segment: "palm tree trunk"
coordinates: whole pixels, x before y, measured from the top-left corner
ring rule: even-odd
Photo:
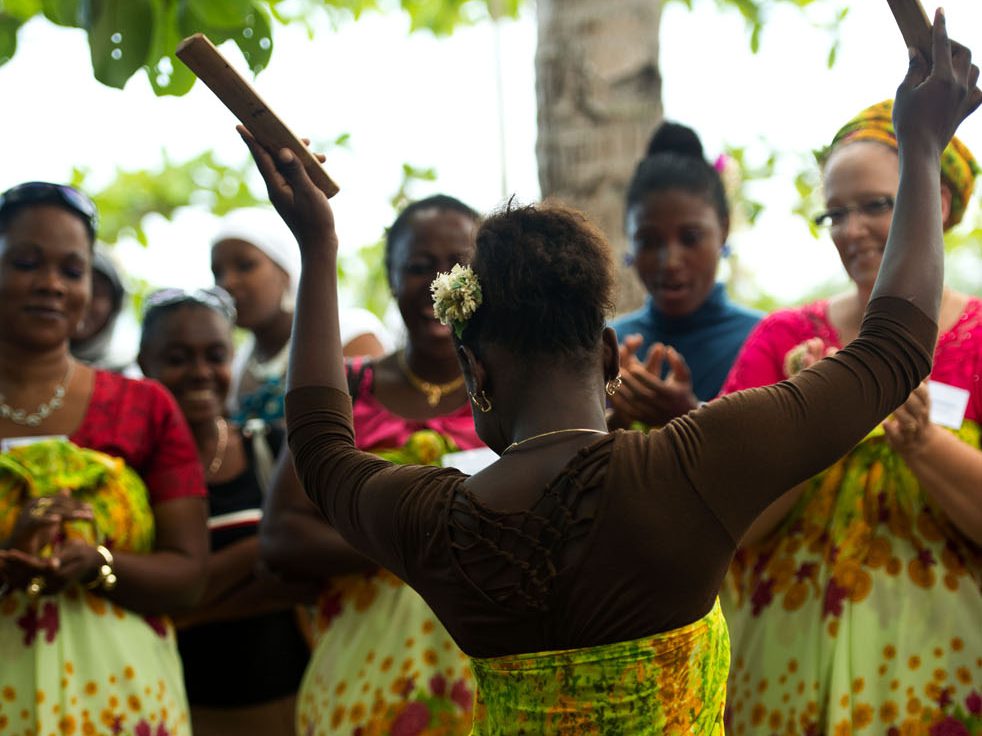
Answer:
[[[657,60],[661,0],[537,0],[538,42],[536,57],[538,116],[537,155],[542,196],[556,198],[582,210],[606,233],[621,264],[625,250],[623,202],[629,180],[654,128],[662,118],[661,81]],[[645,295],[633,272],[621,265],[618,311],[636,307]]]

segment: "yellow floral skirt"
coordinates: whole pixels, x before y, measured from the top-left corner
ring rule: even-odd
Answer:
[[[727,732],[736,736],[782,734],[859,734],[899,736],[975,736],[982,733],[982,578],[979,552],[928,499],[909,470],[877,431],[839,462],[811,480],[799,503],[773,535],[759,544],[738,552],[721,597],[733,641],[733,666],[728,687]],[[968,421],[959,433],[962,440],[978,448],[979,429]]]
[[[335,578],[320,598],[314,620],[315,647],[298,695],[298,733],[302,736],[464,736],[470,732],[473,706],[473,679],[467,659],[419,595],[386,570],[367,575],[352,575]]]

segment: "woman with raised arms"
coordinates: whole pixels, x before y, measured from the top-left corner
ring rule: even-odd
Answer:
[[[354,546],[418,590],[472,662],[477,684],[474,734],[720,733],[730,646],[716,595],[737,544],[758,514],[783,492],[837,459],[909,396],[929,371],[938,322],[943,269],[938,157],[959,124],[982,100],[968,50],[949,43],[940,11],[934,25],[933,66],[916,52],[898,92],[894,115],[900,152],[900,183],[890,239],[860,333],[849,346],[782,383],[722,398],[671,422],[658,432],[605,431],[605,385],[613,389],[618,370],[616,340],[605,324],[614,285],[608,244],[582,216],[557,204],[506,208],[480,225],[473,265],[437,279],[436,312],[453,327],[479,436],[502,457],[472,477],[451,469],[396,465],[355,449],[338,326],[337,243],[331,206],[289,151],[266,152],[244,134],[267,182],[272,201],[298,238],[303,261],[286,400],[289,441],[304,488],[335,528]]]

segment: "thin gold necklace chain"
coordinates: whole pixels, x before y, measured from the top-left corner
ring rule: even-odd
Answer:
[[[567,428],[540,433],[511,444],[500,453],[503,455],[525,444],[534,440],[563,433],[571,433],[575,432],[582,433],[608,434],[606,431],[589,428]]]
[[[223,464],[227,447],[229,436],[228,425],[224,417],[217,417],[216,422],[218,433],[218,437],[215,454],[212,459],[206,471],[206,477],[212,477],[219,471]]]
[[[449,394],[459,389],[464,383],[464,378],[462,374],[451,381],[444,383],[433,383],[426,381],[413,372],[409,366],[404,350],[399,350],[397,354],[397,361],[400,369],[412,386],[426,397],[427,404],[431,407],[436,407],[445,394]]]

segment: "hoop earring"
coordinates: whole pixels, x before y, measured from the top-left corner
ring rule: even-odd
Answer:
[[[468,394],[471,400],[478,409],[483,413],[488,413],[492,411],[492,402],[487,396],[484,390],[482,390],[480,396],[479,396],[472,392]]]
[[[606,382],[605,389],[606,393],[610,396],[614,396],[623,383],[621,376],[619,374],[612,379]]]

